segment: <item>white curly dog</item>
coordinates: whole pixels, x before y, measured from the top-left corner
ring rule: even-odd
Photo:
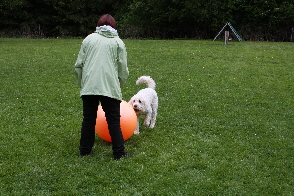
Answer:
[[[142,76],[136,81],[136,85],[145,84],[149,87],[141,90],[135,95],[130,99],[129,103],[133,108],[136,113],[137,117],[137,126],[135,132],[134,130],[134,134],[139,134],[139,122],[140,116],[144,115],[145,117],[144,122],[144,126],[147,127],[153,128],[155,125],[157,113],[158,105],[158,98],[157,94],[155,90],[156,84],[154,80],[149,76]]]

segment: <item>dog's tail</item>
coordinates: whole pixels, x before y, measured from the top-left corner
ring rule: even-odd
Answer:
[[[155,89],[156,85],[155,81],[149,76],[142,76],[136,81],[136,85],[145,84],[149,87],[147,88],[150,88]]]

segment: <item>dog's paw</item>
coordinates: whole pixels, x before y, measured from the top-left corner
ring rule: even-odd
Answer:
[[[152,120],[150,124],[150,128],[154,128],[155,126],[155,121]]]
[[[139,134],[140,132],[139,133],[139,128],[137,127],[134,132],[134,134]]]
[[[150,127],[150,122],[148,122],[144,121],[144,126],[146,127]]]
[[[136,130],[135,129],[134,134],[136,134],[136,135],[140,133],[140,132]]]

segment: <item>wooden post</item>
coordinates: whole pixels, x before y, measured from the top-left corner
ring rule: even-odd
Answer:
[[[229,44],[228,43],[229,37],[229,31],[225,31],[225,45]]]

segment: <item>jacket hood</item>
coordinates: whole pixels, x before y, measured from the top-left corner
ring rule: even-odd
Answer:
[[[96,27],[96,31],[94,31],[101,35],[105,37],[112,38],[118,36],[117,30],[116,30],[110,26],[105,25],[103,26]]]

